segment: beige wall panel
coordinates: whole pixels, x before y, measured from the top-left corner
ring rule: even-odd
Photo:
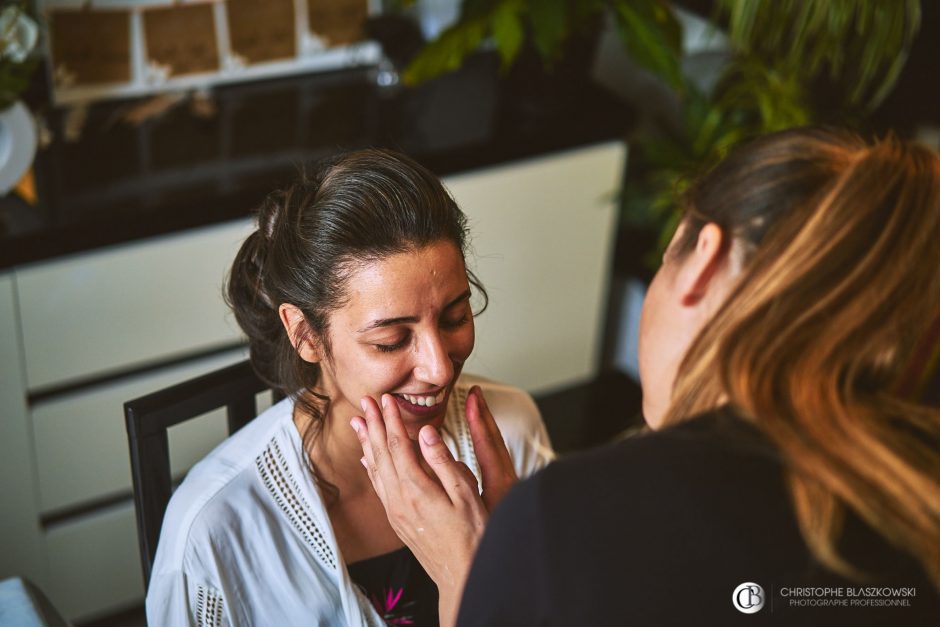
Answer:
[[[612,142],[500,167],[447,178],[446,183],[470,221],[473,253],[469,260],[490,295],[490,306],[477,320],[477,343],[464,370],[513,384],[534,392],[584,380],[596,375],[617,218],[615,198],[620,187],[627,149],[622,142]]]

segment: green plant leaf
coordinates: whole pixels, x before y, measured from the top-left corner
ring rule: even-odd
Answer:
[[[524,40],[524,31],[521,19],[522,5],[521,1],[509,1],[501,4],[494,10],[490,22],[490,27],[496,47],[500,56],[503,70],[509,69],[518,54]]]
[[[403,74],[404,84],[415,85],[445,73],[458,70],[466,57],[479,48],[487,33],[487,21],[484,17],[471,20],[453,25],[444,31],[438,38],[431,42],[416,55]]]
[[[28,87],[33,73],[38,65],[39,60],[37,56],[31,55],[24,62],[16,63],[8,58],[0,60],[0,110],[5,109],[16,101]]]
[[[561,45],[569,34],[568,5],[567,0],[533,0],[528,2],[529,18],[532,30],[532,38],[543,59],[551,60],[557,57],[561,49]]]
[[[682,92],[685,87],[680,67],[679,56],[679,42],[681,30],[674,15],[657,0],[619,0],[616,4],[617,25],[624,43],[634,61],[661,77],[672,87]]]
[[[486,17],[490,15],[500,3],[506,0],[462,0],[459,22],[472,21],[476,19]]]
[[[717,0],[717,19],[726,18],[733,50],[740,55],[757,57],[765,63],[797,77],[798,81],[807,86],[822,75],[837,86],[836,92],[842,100],[836,105],[870,111],[879,104],[895,84],[920,24],[921,17],[919,0],[831,0],[812,2],[805,0]]]

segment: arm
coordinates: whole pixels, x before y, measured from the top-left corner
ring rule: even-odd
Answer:
[[[146,612],[148,625],[164,625],[170,627],[195,627],[208,624],[231,625],[228,608],[220,591],[206,584],[194,584],[181,570],[156,575],[151,581],[146,596]]]
[[[545,540],[539,496],[541,490],[543,474],[539,474],[518,484],[500,504],[494,512],[479,546],[465,585],[459,609],[457,627],[510,626],[528,627],[565,623],[553,609],[553,603],[566,601],[563,595],[559,596],[549,589],[549,582],[553,573],[548,544]]]
[[[426,425],[418,435],[421,455],[433,474],[425,471],[405,431],[396,404],[384,398],[381,410],[372,398],[363,399],[364,419],[357,417],[351,423],[356,430],[364,453],[364,462],[374,487],[387,512],[392,527],[413,552],[439,588],[441,625],[453,625],[467,572],[490,511],[517,479],[502,437],[477,387],[467,398],[467,419],[483,478],[483,493],[481,497],[474,477],[466,466],[455,461],[435,429]]]

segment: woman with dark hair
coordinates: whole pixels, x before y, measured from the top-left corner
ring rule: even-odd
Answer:
[[[362,397],[387,395],[401,411],[402,438],[394,445],[409,448],[424,425],[439,430],[469,482],[487,469],[483,498],[494,502],[514,481],[544,465],[551,450],[533,399],[518,389],[460,374],[475,344],[471,296],[487,296],[465,264],[466,218],[437,178],[412,160],[392,152],[368,150],[342,155],[320,164],[312,177],[268,198],[258,214],[258,229],[247,238],[233,263],[226,297],[249,341],[251,361],[258,375],[287,397],[229,438],[192,469],[169,503],[147,596],[147,617],[151,625],[437,625],[438,589],[392,529],[361,465],[361,448],[349,425]],[[491,464],[492,434],[501,431],[508,448]]]
[[[429,426],[419,432],[423,456],[446,488],[435,496],[412,451],[388,449],[387,438],[401,429],[396,407],[368,404],[365,416],[354,421],[376,488],[397,531],[418,556],[440,556],[424,560],[432,577],[443,580],[468,572],[458,625],[725,625],[742,623],[801,625],[936,625],[940,619],[940,411],[913,396],[918,345],[940,318],[940,158],[929,149],[891,139],[869,144],[852,135],[817,129],[800,129],[767,136],[738,149],[690,189],[685,201],[685,216],[648,291],[641,320],[639,353],[645,417],[652,431],[587,454],[558,461],[510,491],[489,523],[472,566],[441,547],[473,545],[479,536],[477,520],[466,523],[468,510],[485,519],[485,508],[470,489],[456,490],[461,476]],[[464,580],[442,588],[442,617],[453,621]],[[415,487],[423,488],[423,512],[437,501],[432,529],[407,503]]]

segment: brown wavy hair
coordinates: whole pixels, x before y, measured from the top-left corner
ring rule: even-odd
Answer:
[[[699,231],[706,223],[716,223],[741,246],[743,269],[726,302],[695,339],[680,366],[665,424],[675,424],[727,402],[766,434],[783,454],[797,521],[808,547],[821,562],[844,575],[861,575],[840,556],[837,545],[847,507],[890,542],[918,559],[933,582],[940,588],[940,411],[902,393],[901,382],[922,338],[940,314],[940,157],[929,149],[891,137],[870,143],[850,134],[822,129],[799,129],[767,136],[738,149],[690,189],[686,197],[685,230],[668,255],[686,255],[694,246]]]

